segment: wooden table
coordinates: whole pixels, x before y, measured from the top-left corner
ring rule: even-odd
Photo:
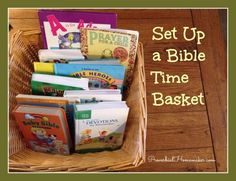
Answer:
[[[147,88],[148,119],[146,163],[139,167],[130,171],[148,171],[166,172],[170,171],[174,172],[197,171],[219,171],[223,172],[227,171],[227,68],[226,45],[223,37],[218,10],[190,10],[186,9],[180,10],[148,9],[130,10],[113,10],[93,10],[91,11],[116,12],[118,15],[118,28],[137,30],[140,32],[140,40],[144,45]],[[170,29],[174,27],[178,30],[181,30],[183,26],[196,27],[206,33],[206,37],[201,45],[197,45],[195,41],[187,42],[177,34],[179,38],[178,40],[170,40],[152,41],[152,29],[156,26],[162,26],[166,29]],[[152,61],[152,54],[156,51],[163,53],[167,48],[186,49],[190,51],[195,49],[206,53],[206,62],[167,63],[166,61],[156,62]],[[185,107],[177,106],[168,106],[156,107],[152,106],[153,102],[153,98],[151,94],[156,91],[161,92],[165,95],[177,95],[184,93],[194,96],[204,91],[205,97],[205,105],[201,105]],[[25,10],[21,9],[12,9],[9,14],[10,22],[14,30],[21,29],[39,29],[39,23],[36,9],[31,9]],[[168,73],[181,75],[185,73],[189,75],[190,81],[186,84],[173,84],[169,85],[163,84],[153,85],[154,78],[150,74],[150,70],[160,70]],[[179,162],[155,162],[150,159],[155,157],[157,159],[176,159],[176,157],[187,159]],[[212,159],[216,162],[189,162],[188,159]],[[40,38],[37,42],[41,46]]]

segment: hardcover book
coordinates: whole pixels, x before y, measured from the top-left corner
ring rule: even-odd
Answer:
[[[88,90],[88,79],[86,78],[77,78],[60,76],[52,75],[41,74],[33,73],[31,82],[32,90],[32,94],[37,95],[59,96],[63,96],[65,90]]]
[[[60,108],[44,107],[35,106],[27,105],[19,105],[13,113],[25,140],[28,147],[35,151],[50,153],[55,153],[68,155],[70,152],[71,144],[71,140],[68,127],[64,110]]]
[[[132,77],[132,73],[135,61],[138,43],[138,41],[139,33],[136,31],[116,29],[110,29],[104,30],[106,29],[83,28],[81,30],[81,51],[85,57],[90,59],[97,58],[115,58],[119,59],[120,63],[126,67],[126,76],[125,85],[128,85],[131,81]]]
[[[65,110],[68,124],[70,132],[71,138],[74,144],[74,109],[73,104],[76,103],[76,99],[72,98],[58,97],[50,96],[34,95],[22,94],[18,94],[16,97],[17,104],[20,105],[24,105],[41,106],[52,107],[61,108]]]
[[[34,72],[38,73],[47,74],[54,74],[54,64],[52,63],[36,62],[33,62],[34,66]]]
[[[89,88],[94,89],[102,88],[109,89],[122,89],[124,77],[125,75],[125,67],[121,65],[113,65],[93,64],[54,64],[54,70],[56,75],[69,76],[76,77],[81,78],[79,77],[88,78],[89,80]]]
[[[118,102],[103,102],[91,104],[81,104],[75,105],[75,150],[81,153],[86,152],[90,152],[106,150],[114,150],[120,148],[123,142],[123,137],[129,110],[125,102],[120,101]]]
[[[113,13],[106,13],[88,12],[84,12],[72,10],[39,10],[38,14],[39,16],[40,26],[45,50],[46,49],[61,49],[80,48],[80,28],[84,27],[103,28],[116,28],[117,15]]]

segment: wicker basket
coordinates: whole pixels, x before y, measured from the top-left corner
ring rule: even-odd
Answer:
[[[142,44],[139,44],[134,73],[134,78],[132,83],[126,100],[130,110],[124,139],[124,143],[121,149],[112,152],[106,151],[97,153],[77,154],[75,153],[68,156],[48,154],[36,152],[32,151],[26,147],[22,139],[22,136],[11,113],[16,104],[15,96],[20,93],[31,93],[30,86],[30,81],[33,69],[32,62],[34,61],[38,61],[37,50],[39,46],[31,44],[31,40],[33,36],[39,36],[41,32],[35,31],[19,31],[13,34],[10,39],[9,78],[9,172],[22,172],[68,172],[91,171],[117,171],[126,170],[130,168],[137,167],[145,161],[146,123],[147,125],[146,92],[144,66],[144,61]]]

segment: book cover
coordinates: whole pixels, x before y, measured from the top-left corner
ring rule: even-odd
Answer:
[[[71,77],[67,77],[52,75],[41,74],[33,73],[31,83],[32,90],[32,94],[37,95],[57,96],[58,96],[62,97],[63,95],[65,90],[87,90],[88,88],[88,79],[86,78],[79,78],[81,79]]]
[[[69,132],[64,110],[60,108],[56,108],[44,107],[24,105],[20,105],[13,112],[16,120],[18,124],[19,128],[22,133],[28,147],[35,151],[50,153],[66,154],[64,155],[70,154],[71,142]]]
[[[72,103],[71,99],[70,99],[63,97],[44,96],[40,95],[33,95],[23,94],[19,94],[16,96],[16,100],[18,105],[27,105],[38,106],[55,107],[64,109],[66,113],[66,116],[69,128],[72,141],[73,145],[74,143],[74,109],[73,105],[75,102],[73,101]],[[73,100],[75,100],[74,98]]]
[[[136,57],[138,42],[139,33],[136,31],[116,29],[106,29],[108,30],[103,29],[85,28],[81,28],[81,51],[85,57],[90,59],[97,58],[115,58],[119,59],[120,63],[126,67],[125,85],[129,85],[132,79],[133,69]]]
[[[71,10],[48,10],[39,10],[38,14],[39,16],[40,26],[45,50],[46,49],[63,49],[76,48],[80,48],[80,28],[84,27],[103,28],[116,28],[117,15],[114,13],[104,13],[90,12],[86,12]]]
[[[128,115],[129,109],[123,102],[115,102],[109,103],[101,102],[103,103],[87,104],[81,104],[75,105],[75,150],[81,153],[86,152],[90,152],[106,150],[112,150],[119,149],[123,142],[123,138],[127,119]]]
[[[54,74],[54,64],[52,63],[36,62],[32,63],[34,64],[34,72],[38,73],[49,74]]]
[[[89,80],[89,88],[94,89],[100,88],[113,89],[122,89],[124,77],[125,75],[125,67],[121,65],[112,65],[92,64],[54,64],[54,68],[55,72],[56,75],[69,76],[76,77],[81,78],[79,77],[88,78]]]

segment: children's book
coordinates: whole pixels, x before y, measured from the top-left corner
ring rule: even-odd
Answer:
[[[70,90],[66,90],[64,93],[64,97],[69,98],[74,98],[80,103],[94,103],[99,102],[116,101],[121,101],[122,99],[122,95],[120,92],[114,91],[96,91],[98,92],[92,91],[82,91]],[[113,90],[117,90],[115,89],[110,89]]]
[[[132,79],[132,74],[135,61],[138,44],[138,40],[139,34],[137,31],[128,30],[114,29],[103,29],[85,28],[81,28],[81,51],[85,57],[90,59],[97,58],[116,58],[120,60],[120,63],[126,67],[126,75],[125,86],[129,84],[131,84],[130,83]]]
[[[114,150],[120,148],[123,142],[123,137],[129,110],[125,102],[120,101],[118,102],[103,102],[91,104],[78,104],[74,106],[75,108],[75,150],[81,153],[86,152],[90,152],[106,150]]]
[[[108,28],[116,28],[117,15],[114,13],[107,13],[89,12],[85,12],[74,10],[48,10],[39,10],[38,14],[39,16],[40,26],[45,50],[46,49],[63,49],[80,48],[80,28],[84,27],[103,28],[107,29]]]
[[[64,63],[69,63],[67,62],[72,61],[83,60],[84,58],[84,57],[79,49],[57,49],[53,50],[47,49],[41,49],[38,51],[39,59],[42,63],[43,62]]]
[[[52,63],[36,62],[33,62],[34,66],[34,72],[38,73],[47,74],[54,74],[54,64]]]
[[[55,153],[69,155],[71,146],[72,145],[68,127],[64,110],[60,108],[34,106],[30,105],[19,105],[13,112],[16,120],[19,126],[20,131],[21,131],[26,142],[28,147],[35,151],[50,153]]]
[[[33,73],[32,76],[31,82],[32,90],[32,94],[37,95],[59,96],[63,96],[65,90],[88,90],[88,79],[86,78],[77,78],[60,76],[52,75],[41,74]]]
[[[73,104],[75,103],[79,103],[79,101],[78,101],[74,98],[57,97],[51,96],[33,95],[23,94],[18,94],[16,97],[17,104],[20,105],[26,105],[41,106],[54,107],[61,108],[65,110],[68,124],[71,136],[73,143],[74,145],[74,109]]]
[[[76,77],[81,78],[79,77],[88,78],[89,80],[89,88],[92,89],[104,88],[107,89],[122,89],[124,77],[125,75],[125,67],[122,65],[113,65],[93,64],[54,64],[54,70],[56,75],[69,76]]]

